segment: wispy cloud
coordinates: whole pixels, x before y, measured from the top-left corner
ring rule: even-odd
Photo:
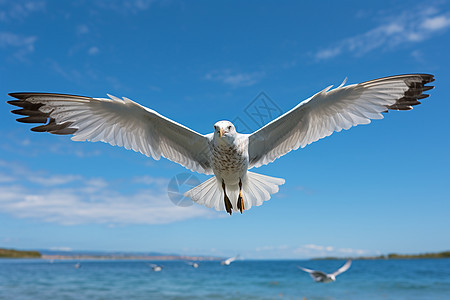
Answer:
[[[417,43],[428,39],[450,28],[450,12],[440,12],[438,9],[431,7],[424,9],[417,7],[382,19],[381,24],[366,32],[352,37],[347,38],[329,47],[320,50],[315,53],[314,57],[319,60],[326,60],[346,53],[350,53],[359,56],[377,49],[393,49],[398,46],[410,43]]]
[[[147,176],[135,177],[131,180],[135,183],[139,184],[150,185],[167,186],[169,182],[169,179],[167,178],[158,177],[154,177],[146,175]]]
[[[326,246],[314,244],[306,244],[301,246],[283,245],[267,245],[255,248],[254,250],[242,253],[244,255],[256,258],[296,258],[301,259],[310,258],[331,257],[329,256],[338,257],[357,257],[362,256],[381,255],[380,251],[349,248],[340,248],[332,246]]]
[[[93,46],[88,49],[88,54],[93,56],[94,55],[98,54],[99,52],[99,48],[95,46]]]
[[[90,28],[85,24],[81,24],[76,27],[76,33],[79,35],[84,35],[89,33],[90,32]]]
[[[0,32],[0,48],[8,48],[12,49],[13,57],[17,59],[22,61],[26,59],[26,56],[33,52],[35,48],[35,43],[38,37],[34,36],[25,36],[8,32]]]
[[[329,256],[344,257],[356,256],[375,255],[379,255],[380,253],[379,251],[375,251],[359,249],[345,248],[339,248],[331,246],[327,246],[312,244],[307,244],[299,247],[293,250],[294,253],[303,257],[325,257]]]
[[[174,205],[167,196],[166,186],[155,185],[150,188],[141,189],[128,192],[123,192],[118,188],[109,184],[103,178],[88,178],[78,175],[51,175],[44,177],[33,175],[24,176],[23,173],[42,174],[46,172],[34,172],[24,167],[0,161],[0,170],[11,175],[0,182],[0,211],[21,218],[28,218],[67,225],[92,223],[111,224],[165,224],[195,218],[208,218],[216,216],[215,212],[199,206],[179,207]]]
[[[254,72],[250,73],[240,72],[234,72],[228,68],[224,70],[218,70],[210,72],[205,75],[205,79],[214,81],[218,81],[233,87],[238,87],[249,86],[253,85],[259,81],[264,77],[264,72]]]
[[[17,0],[19,1],[0,1],[0,21],[5,22],[13,21],[16,22],[23,20],[31,14],[37,12],[45,10],[45,6],[46,6],[44,1],[23,1]]]
[[[115,11],[119,13],[131,13],[136,14],[140,12],[148,10],[152,5],[158,1],[152,0],[131,0],[129,1],[96,1],[95,4],[103,9],[107,9]],[[158,2],[163,2],[162,0]]]

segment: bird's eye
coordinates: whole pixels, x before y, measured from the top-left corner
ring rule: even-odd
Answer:
[[[231,126],[228,126],[228,130],[231,130]]]

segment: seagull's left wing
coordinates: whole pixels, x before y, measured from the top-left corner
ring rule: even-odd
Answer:
[[[348,129],[359,124],[369,124],[371,119],[380,119],[384,117],[381,113],[391,110],[410,110],[415,105],[420,104],[419,100],[429,96],[422,93],[434,87],[424,85],[434,80],[433,75],[423,74],[412,74],[387,77],[347,86],[341,86],[333,90],[329,87],[301,103],[288,112],[249,135],[249,168],[262,166],[271,162],[289,152],[305,146],[320,139],[330,135],[335,131],[339,132],[343,129]]]
[[[332,274],[332,275],[337,276],[342,273],[346,271],[350,268],[352,261],[349,259],[343,266],[333,273]]]
[[[321,271],[313,270],[305,268],[298,266],[298,268],[310,274],[310,276],[315,280],[313,281],[319,282],[323,281],[327,276],[327,274]]]
[[[238,255],[227,259],[226,261],[229,263],[234,262],[239,256]]]
[[[72,140],[79,141],[100,141],[134,150],[157,160],[162,156],[191,170],[201,173],[212,174],[212,169],[209,156],[208,137],[198,133],[126,98],[120,99],[112,96],[108,99],[59,94],[41,93],[13,93],[9,95],[17,99],[7,102],[22,109],[12,110],[13,113],[24,116],[16,121],[27,123],[45,123],[30,130],[40,132],[48,132],[54,134],[73,134]]]

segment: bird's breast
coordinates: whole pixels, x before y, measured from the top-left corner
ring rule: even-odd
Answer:
[[[234,178],[235,176],[241,177],[247,171],[248,167],[248,153],[246,145],[241,143],[237,145],[233,144],[229,145],[224,143],[225,144],[216,144],[211,145],[212,162],[214,173],[225,179],[225,178],[230,177]]]

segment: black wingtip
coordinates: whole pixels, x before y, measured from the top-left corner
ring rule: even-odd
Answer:
[[[30,95],[30,93],[18,92],[12,92],[14,93],[9,93],[8,95],[17,99],[22,100],[27,98],[27,95]]]
[[[5,102],[8,103],[8,104],[21,107],[20,103],[24,102],[20,100],[10,100]]]

